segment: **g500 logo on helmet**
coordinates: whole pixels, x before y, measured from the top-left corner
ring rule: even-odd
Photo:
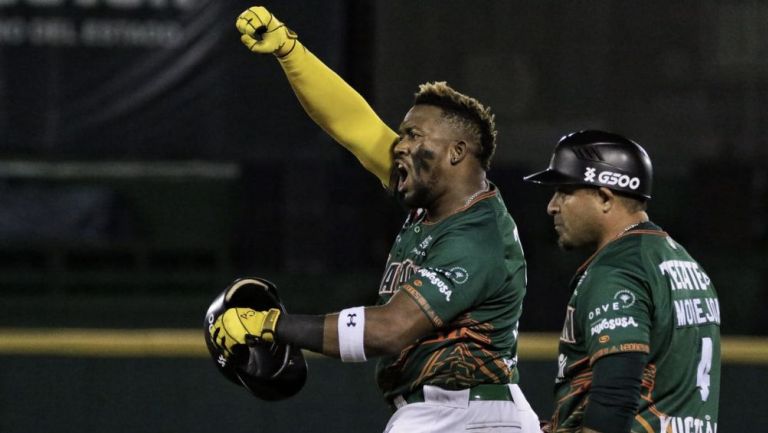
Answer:
[[[607,171],[602,171],[598,176],[598,181],[606,185],[612,186],[617,185],[620,187],[624,188],[628,187],[633,190],[637,189],[640,185],[640,179],[637,177],[631,177],[618,173]]]
[[[597,176],[597,181],[602,184],[608,186],[614,186],[616,185],[622,188],[628,188],[635,190],[639,188],[641,182],[639,178],[609,171],[601,171]],[[595,175],[596,169],[592,167],[587,167],[584,176],[584,181],[595,183]]]
[[[594,182],[596,169],[592,167],[587,167],[585,172],[584,175],[584,181],[590,182]]]

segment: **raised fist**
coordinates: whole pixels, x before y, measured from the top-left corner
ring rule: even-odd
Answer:
[[[248,49],[253,52],[265,54],[273,54],[282,57],[290,53],[296,45],[297,35],[281,22],[265,8],[260,6],[255,6],[249,8],[238,16],[236,23],[236,27],[241,34],[241,40]]]

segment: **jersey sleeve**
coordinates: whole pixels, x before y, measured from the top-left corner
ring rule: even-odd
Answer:
[[[578,287],[579,305],[577,311],[579,311],[578,323],[585,338],[590,364],[606,355],[623,352],[636,352],[649,353],[651,323],[652,319],[652,302],[649,292],[642,278],[627,271],[617,268],[592,267]]]
[[[489,271],[498,259],[483,251],[478,241],[460,230],[458,230],[435,241],[426,260],[400,287],[416,301],[436,328],[442,327],[456,317],[483,300],[489,287],[494,286],[489,280]]]
[[[299,101],[307,113],[322,129],[353,154],[369,172],[373,173],[386,187],[389,183],[392,164],[391,147],[398,138],[397,134],[380,119],[363,97],[301,44],[297,42],[297,47],[287,56],[280,58],[280,63]]]

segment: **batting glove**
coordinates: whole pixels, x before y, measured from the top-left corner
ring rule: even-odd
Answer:
[[[236,23],[236,27],[241,34],[241,41],[251,52],[266,54],[274,54],[281,58],[290,53],[296,45],[297,35],[281,22],[265,8],[260,6],[255,6],[249,8],[238,16]]]
[[[209,331],[215,344],[227,353],[231,354],[235,345],[247,343],[247,337],[259,339],[273,343],[277,321],[280,315],[280,310],[273,308],[267,311],[258,311],[247,308],[230,308],[216,319]]]

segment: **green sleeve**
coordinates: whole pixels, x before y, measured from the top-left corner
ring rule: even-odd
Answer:
[[[649,353],[649,347],[653,305],[649,290],[641,277],[619,268],[598,266],[590,268],[578,288],[578,322],[587,343],[587,349],[591,363],[606,355],[623,352],[636,352]]]
[[[460,230],[455,230],[435,241],[426,260],[400,288],[415,299],[436,327],[440,327],[484,300],[490,287],[494,286],[492,272],[500,260],[498,255],[489,254],[489,248],[483,248],[478,238]]]

